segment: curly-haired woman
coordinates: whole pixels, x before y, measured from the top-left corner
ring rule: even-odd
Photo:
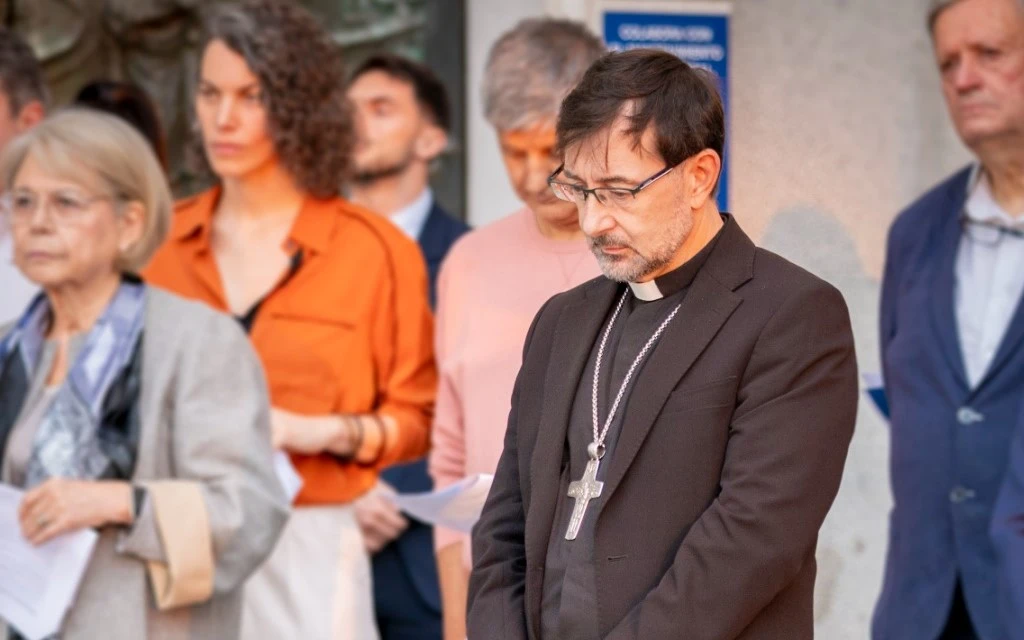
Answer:
[[[209,14],[195,107],[205,162],[218,181],[214,188],[179,204],[169,240],[144,274],[149,281],[233,314],[248,331],[266,370],[273,404],[272,426],[275,444],[289,453],[304,482],[292,518],[272,556],[247,584],[243,617],[243,638],[374,638],[369,565],[349,504],[373,485],[380,468],[425,454],[436,384],[425,267],[417,246],[388,221],[342,200],[337,193],[347,171],[353,138],[351,117],[344,96],[343,67],[336,47],[309,14],[291,2],[247,0],[239,4],[219,5]]]

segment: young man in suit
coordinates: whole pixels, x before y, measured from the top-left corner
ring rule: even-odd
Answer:
[[[446,212],[435,202],[428,183],[430,164],[446,149],[450,127],[450,109],[445,87],[425,65],[394,55],[387,54],[371,57],[355,70],[347,92],[356,114],[358,139],[354,155],[355,176],[350,188],[351,200],[386,216],[419,243],[428,266],[431,303],[435,300],[435,282],[440,265],[452,244],[469,228]],[[377,621],[382,640],[441,639],[441,609],[432,529],[423,523],[408,519],[380,494],[386,488],[380,487],[357,503],[357,516],[373,562],[374,591]],[[424,459],[384,471],[381,481],[397,492],[423,492],[433,488]]]
[[[885,581],[873,622],[873,640],[967,640],[1021,637],[1022,627],[1005,616],[1021,614],[999,604],[1008,602],[1007,585],[1020,582],[1024,567],[1000,566],[989,525],[1019,561],[1024,497],[1020,489],[1020,470],[1007,467],[1013,434],[1022,430],[1021,403],[1024,374],[1024,137],[1024,3],[1019,0],[944,0],[935,2],[928,22],[947,106],[960,137],[978,159],[925,194],[898,216],[890,231],[882,293],[880,339],[882,362],[891,415],[893,507]],[[1018,475],[1006,483],[1002,516],[992,519],[1006,472]]]

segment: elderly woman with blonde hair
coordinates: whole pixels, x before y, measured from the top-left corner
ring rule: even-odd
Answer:
[[[16,267],[43,290],[14,326],[0,329],[0,481],[26,490],[18,514],[23,536],[36,546],[78,529],[95,528],[100,536],[74,602],[59,634],[63,639],[238,638],[242,583],[270,553],[288,515],[287,501],[272,469],[268,395],[259,362],[238,324],[206,307],[151,287],[135,276],[161,243],[170,225],[172,203],[161,168],[147,142],[129,125],[109,115],[69,109],[11,142],[0,159],[0,191],[5,193],[3,210],[12,233]]]

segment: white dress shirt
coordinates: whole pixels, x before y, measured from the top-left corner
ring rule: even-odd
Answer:
[[[432,208],[433,204],[432,190],[428,187],[410,204],[390,216],[391,221],[406,233],[412,240],[418,240]]]
[[[1003,230],[969,223],[984,222],[1024,232],[1024,212],[1014,212],[1019,215],[1015,219],[994,200],[987,175],[976,166],[970,177],[969,192],[964,211],[966,218],[956,261],[955,307],[962,353],[968,381],[972,388],[979,384],[991,365],[1024,294],[1024,237]]]

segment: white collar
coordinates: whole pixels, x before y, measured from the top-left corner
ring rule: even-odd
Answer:
[[[390,220],[407,235],[414,240],[418,239],[429,216],[433,203],[433,196],[432,191],[428,186],[413,202],[390,216]]]
[[[647,302],[662,299],[664,296],[654,279],[641,283],[629,282],[628,284],[632,291],[635,297],[642,301]]]
[[[964,207],[966,216],[977,222],[997,222],[1015,228],[1020,228],[1022,224],[1021,220],[1014,218],[994,199],[991,190],[990,180],[987,173],[983,171],[980,163],[976,163],[972,168],[968,183],[967,197]]]

